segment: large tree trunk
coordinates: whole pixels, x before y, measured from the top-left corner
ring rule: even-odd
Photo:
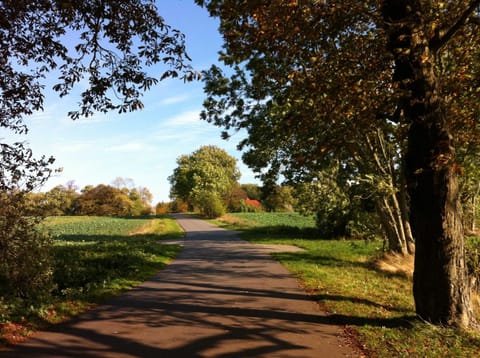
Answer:
[[[444,101],[440,94],[439,83],[435,73],[435,52],[430,47],[430,40],[424,31],[428,27],[423,22],[427,16],[422,16],[421,0],[385,0],[383,4],[383,14],[389,36],[389,48],[395,59],[394,80],[404,94],[402,104],[405,120],[409,127],[405,170],[410,202],[410,221],[416,245],[415,249],[414,294],[417,314],[424,319],[433,323],[457,326],[464,328],[469,327],[474,321],[470,293],[470,286],[465,264],[464,239],[455,163],[455,154],[448,128]]]
[[[428,123],[412,123],[409,133],[409,147],[406,160],[407,179],[410,198],[411,223],[416,240],[414,280],[414,295],[417,314],[424,319],[435,323],[468,327],[473,317],[470,299],[470,290],[465,261],[463,231],[456,175],[453,165],[437,164],[440,159],[438,153],[453,157],[453,152],[447,132],[439,125]]]

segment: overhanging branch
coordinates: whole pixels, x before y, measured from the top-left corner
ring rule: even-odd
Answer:
[[[450,40],[466,23],[474,12],[476,8],[480,6],[480,0],[473,0],[467,8],[461,15],[457,21],[443,34],[439,30],[435,37],[434,37],[430,43],[431,50],[437,51],[447,44]]]

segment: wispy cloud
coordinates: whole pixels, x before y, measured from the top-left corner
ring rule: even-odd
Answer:
[[[181,95],[171,96],[173,97],[168,97],[164,99],[159,102],[160,105],[170,105],[185,102],[190,98],[186,95],[182,94]]]
[[[137,142],[129,142],[131,143],[126,143],[118,145],[114,145],[108,148],[109,151],[118,152],[138,152],[143,151],[141,152],[152,150],[153,148],[143,143]]]
[[[205,123],[200,120],[199,115],[200,111],[196,110],[189,110],[191,111],[186,111],[172,117],[171,117],[165,121],[164,121],[163,125],[172,126],[199,125],[203,124]]]

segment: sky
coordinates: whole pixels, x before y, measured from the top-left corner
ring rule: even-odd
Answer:
[[[153,194],[153,204],[169,200],[170,185],[167,179],[176,167],[176,159],[183,154],[190,154],[204,145],[217,145],[238,160],[238,166],[242,174],[240,183],[258,183],[253,174],[241,161],[241,153],[235,149],[242,137],[239,133],[226,141],[220,138],[221,129],[198,118],[205,96],[202,82],[185,83],[179,79],[162,81],[145,94],[142,100],[145,106],[143,110],[120,115],[114,112],[74,121],[67,117],[67,112],[76,109],[77,98],[65,98],[60,100],[54,92],[47,91],[43,111],[25,119],[30,132],[19,139],[28,142],[36,157],[43,155],[56,157],[54,168],[62,167],[62,172],[51,178],[41,191],[45,191],[57,185],[63,185],[73,180],[80,189],[88,185],[111,184],[116,177],[133,178],[135,185],[148,188]],[[185,33],[187,50],[195,70],[200,71],[208,68],[217,61],[222,42],[218,29],[218,20],[209,17],[207,11],[194,4],[193,0],[158,0],[157,5],[167,24]],[[0,137],[13,140],[12,134],[2,132]]]

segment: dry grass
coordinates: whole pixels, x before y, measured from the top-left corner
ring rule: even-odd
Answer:
[[[414,260],[414,255],[404,255],[392,253],[384,253],[382,257],[374,261],[374,264],[377,269],[387,273],[394,274],[399,274],[411,279],[413,278]]]
[[[246,219],[231,215],[227,214],[216,220],[225,225],[226,224],[230,226],[238,227],[238,228],[255,226],[257,224],[254,222]]]

